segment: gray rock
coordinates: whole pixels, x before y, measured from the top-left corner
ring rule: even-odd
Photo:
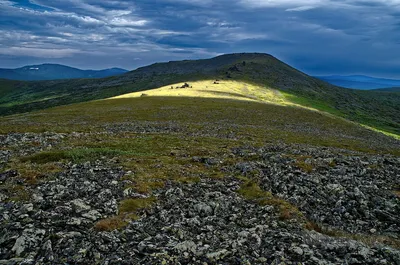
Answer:
[[[15,252],[16,256],[21,256],[21,255],[25,250],[27,246],[26,237],[24,236],[20,236],[16,241],[11,251]]]
[[[88,211],[92,208],[90,206],[86,204],[83,200],[79,199],[76,199],[70,202],[73,208],[76,213],[80,213],[84,211]]]
[[[201,202],[201,203],[196,204],[194,207],[197,212],[201,215],[205,216],[209,216],[213,214],[213,210],[210,206],[206,204]]]
[[[206,256],[208,259],[213,260],[219,260],[224,258],[225,257],[231,253],[228,250],[224,249],[218,251],[217,252],[207,253]]]
[[[299,256],[302,256],[304,253],[303,249],[299,247],[292,247],[290,250],[291,252]]]
[[[197,244],[192,241],[183,241],[185,242],[178,243],[175,247],[176,250],[180,252],[190,252],[194,253],[196,252]]]

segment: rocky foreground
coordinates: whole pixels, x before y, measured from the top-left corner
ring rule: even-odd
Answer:
[[[1,146],[0,155],[0,191],[0,264],[277,264],[375,264],[400,264],[400,200],[397,190],[400,186],[400,158],[388,155],[366,154],[337,149],[295,145],[271,144],[262,148],[246,147],[235,148],[225,157],[192,157],[192,163],[202,163],[211,168],[221,169],[225,177],[218,179],[205,176],[199,181],[192,183],[180,183],[167,181],[165,186],[154,190],[149,194],[139,194],[128,188],[135,176],[135,172],[125,171],[113,158],[75,164],[70,162],[60,163],[62,170],[51,178],[31,185],[24,183],[17,170],[6,170],[5,166],[12,157],[30,154],[56,146],[67,135],[45,133],[41,134],[12,134],[0,137]],[[139,212],[139,218],[130,222],[122,229],[110,231],[95,228],[98,221],[117,215],[119,202],[125,199],[151,197],[157,199],[152,206]],[[260,204],[255,200],[243,197],[239,192],[248,178],[256,182],[265,191],[297,208],[300,217],[296,219],[283,218],[279,205]],[[13,185],[22,185],[29,194],[29,200],[18,200],[14,198]],[[224,162],[227,157],[236,161],[232,166]]]

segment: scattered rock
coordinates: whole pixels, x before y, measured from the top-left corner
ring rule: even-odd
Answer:
[[[102,160],[80,164],[63,163],[63,171],[50,180],[38,183],[30,188],[30,202],[8,201],[8,193],[0,191],[0,264],[203,264],[400,264],[400,250],[380,244],[369,245],[349,239],[331,237],[305,228],[302,222],[281,220],[279,207],[275,205],[260,205],[239,195],[238,190],[243,183],[237,175],[248,178],[255,178],[263,190],[296,206],[308,220],[333,231],[338,230],[350,233],[367,233],[371,236],[385,236],[395,239],[400,233],[400,198],[390,192],[399,185],[400,161],[398,157],[352,152],[330,148],[319,148],[308,146],[276,144],[261,148],[243,147],[233,149],[230,156],[238,161],[235,166],[224,166],[225,157],[193,157],[192,161],[212,168],[223,167],[226,177],[219,179],[202,178],[199,182],[188,184],[167,182],[164,188],[157,189],[152,195],[158,200],[153,207],[137,214],[140,219],[130,220],[124,229],[111,231],[97,231],[92,228],[100,220],[118,215],[119,202],[126,198],[143,198],[144,194],[138,194],[128,187],[134,183],[124,177],[127,173],[113,162]],[[0,160],[18,154],[26,155],[55,146],[65,135],[46,133],[42,134],[16,134],[1,137],[0,142],[6,146],[20,147],[20,151],[0,152]],[[179,126],[168,124],[164,128],[159,124],[142,125],[122,124],[108,130],[128,130],[132,128],[138,132],[179,131]],[[19,173],[12,171],[0,172],[0,182],[15,178]],[[31,148],[23,145],[32,140],[40,142]]]

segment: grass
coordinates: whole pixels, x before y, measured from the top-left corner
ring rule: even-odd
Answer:
[[[395,187],[393,193],[398,197],[400,197],[400,185],[399,185]]]
[[[159,97],[185,97],[208,98],[228,99],[248,101],[264,102],[273,103],[281,105],[293,105],[291,102],[287,101],[283,95],[276,90],[270,89],[266,87],[232,80],[221,80],[216,83],[212,80],[203,80],[199,81],[194,81],[189,83],[190,87],[181,89],[182,83],[178,83],[146,91],[146,96]],[[143,96],[143,92],[134,92],[110,98],[112,99],[135,98]]]
[[[373,248],[377,244],[382,244],[390,246],[397,249],[400,249],[400,240],[390,237],[382,235],[377,235],[357,234],[353,234],[343,231],[335,229],[329,229],[319,225],[313,222],[307,222],[304,227],[304,228],[308,230],[312,230],[326,235],[331,237],[340,238],[350,239],[358,241],[363,243]]]
[[[62,171],[61,165],[56,163],[49,163],[39,164],[27,162],[22,162],[18,159],[12,159],[6,166],[3,170],[13,170],[17,171],[16,177],[6,178],[3,183],[0,183],[0,192],[10,197],[6,201],[25,202],[30,200],[31,196],[31,187],[36,185],[40,182],[45,181],[50,179],[58,173]]]
[[[281,220],[304,219],[304,217],[297,207],[282,199],[278,198],[274,196],[269,192],[264,191],[260,188],[258,184],[250,180],[248,180],[242,185],[238,191],[238,193],[244,197],[245,199],[254,201],[261,205],[269,205],[273,206],[277,208],[279,212],[279,217]]]
[[[399,144],[389,137],[334,116],[346,117],[346,110],[334,107],[334,102],[312,99],[293,94],[278,92],[269,86],[246,83],[241,81],[221,81],[217,85],[212,80],[188,82],[193,88],[171,90],[170,85],[159,89],[146,91],[147,97],[141,97],[142,92],[125,95],[116,98],[77,104],[0,118],[0,133],[19,132],[86,132],[78,137],[67,137],[54,150],[37,153],[11,162],[6,166],[17,170],[28,185],[33,185],[47,179],[61,170],[58,163],[70,161],[77,163],[105,158],[116,158],[118,165],[134,173],[124,177],[132,182],[128,187],[148,198],[128,198],[120,202],[117,215],[98,221],[94,227],[97,231],[110,231],[126,227],[130,221],[138,219],[141,213],[156,204],[155,191],[171,183],[193,184],[205,178],[222,179],[230,173],[225,170],[238,162],[232,154],[232,148],[247,145],[258,147],[270,143],[291,143],[340,148],[361,152],[400,155]],[[306,222],[305,218],[296,206],[261,189],[256,180],[259,172],[250,172],[238,191],[241,196],[260,205],[270,205],[277,209],[280,219],[284,221],[291,220]],[[319,230],[337,237],[345,237],[368,242],[378,241],[392,245],[398,244],[390,238],[347,234],[340,231],[330,232],[310,223],[308,229]],[[5,183],[0,189],[14,194],[9,200],[29,201],[29,186]],[[140,81],[135,88],[124,87],[111,93],[106,92],[98,97],[94,94],[97,90],[83,90],[91,94],[83,99],[100,98],[139,89]],[[294,165],[308,173],[315,169],[306,156],[294,156]],[[43,106],[51,106],[58,98],[50,97],[43,101],[38,101],[39,95],[33,98],[28,96],[20,101]],[[193,161],[192,156],[220,158],[223,162],[215,166]],[[67,92],[60,100],[68,98],[67,103],[74,101]],[[171,77],[170,82],[175,87],[182,84]],[[359,117],[369,112],[360,110]],[[329,166],[336,166],[333,160]],[[145,83],[143,89],[150,87]],[[393,193],[400,195],[397,189]],[[302,105],[310,108],[298,107]],[[384,125],[375,123],[379,127]]]
[[[64,160],[70,161],[74,162],[91,161],[98,159],[104,156],[111,157],[123,155],[130,154],[129,152],[113,149],[107,148],[76,148],[78,149],[67,150],[63,150],[47,151],[35,154],[30,156],[24,157],[20,159],[22,162],[28,162],[39,164],[44,164],[52,162],[58,162]]]
[[[156,203],[157,199],[154,197],[150,197],[148,198],[132,198],[123,200],[120,202],[118,215],[101,220],[97,222],[94,226],[95,230],[100,231],[112,231],[117,229],[121,229],[125,227],[129,224],[129,221],[136,220],[139,218],[138,213],[143,210],[147,209],[151,207]]]
[[[256,145],[268,142],[281,141],[289,143],[306,143],[314,145],[336,147],[365,152],[379,152],[400,154],[399,148],[395,146],[384,136],[361,127],[353,123],[314,111],[290,106],[224,99],[161,97],[145,97],[141,98],[129,98],[99,101],[55,108],[43,111],[0,118],[0,133],[7,133],[11,131],[23,132],[27,131],[40,132],[45,131],[68,132],[77,131],[84,132],[103,131],[107,127],[111,128],[119,125],[131,127],[134,132],[137,125],[152,126],[156,131],[173,125],[174,133],[178,135],[191,135],[195,136],[214,135],[219,138],[230,137],[239,140],[248,140]],[[102,145],[95,145],[90,148],[102,148]],[[159,134],[153,138],[161,138],[165,136]],[[383,139],[376,144],[376,139]],[[387,146],[381,143],[387,141]]]
[[[154,190],[163,188],[165,185],[165,183],[163,181],[159,180],[139,179],[141,180],[135,180],[134,185],[133,183],[132,187],[135,191],[139,193],[146,194]]]
[[[128,221],[125,220],[119,216],[114,216],[109,218],[103,219],[99,221],[95,224],[94,229],[97,231],[111,231],[119,229],[123,229],[122,228],[127,226],[128,225]]]
[[[256,147],[278,142],[315,145],[340,148],[362,152],[400,154],[398,145],[390,138],[341,119],[320,112],[281,103],[268,104],[257,102],[253,99],[236,100],[244,91],[238,91],[219,95],[226,98],[165,97],[154,96],[112,99],[59,107],[42,111],[0,118],[0,133],[35,131],[39,132],[48,131],[68,132],[77,131],[87,133],[77,137],[67,137],[54,149],[18,159],[8,164],[9,168],[17,169],[28,184],[34,185],[39,181],[47,179],[60,170],[58,162],[70,161],[77,163],[105,158],[117,158],[119,166],[134,173],[125,177],[132,182],[127,187],[147,196],[147,198],[130,198],[120,201],[118,214],[98,221],[93,228],[98,231],[110,231],[126,227],[131,221],[139,218],[141,213],[156,204],[155,191],[171,183],[193,184],[207,178],[221,179],[230,174],[222,169],[235,165],[238,161],[231,154],[233,147],[250,145]],[[257,172],[248,175],[238,192],[241,196],[260,205],[270,205],[277,209],[280,220],[306,222],[305,218],[296,206],[261,189],[257,182]],[[353,235],[338,231],[331,236],[346,237],[365,242],[381,242],[392,246],[398,244],[392,238],[376,236]],[[22,201],[30,200],[29,187],[6,183],[0,189],[10,191],[14,194],[9,200]],[[295,166],[306,172],[313,171],[313,164],[309,162],[307,156],[293,156]],[[194,156],[220,158],[224,163],[213,166],[193,161]],[[275,99],[280,101],[280,95],[274,95]],[[333,160],[329,166],[336,166]],[[193,90],[198,85],[193,84]]]
[[[151,197],[147,198],[131,199],[126,199],[120,202],[119,213],[120,214],[129,214],[136,213],[137,211],[151,207],[156,201],[156,197]]]
[[[43,163],[39,164],[27,162],[23,162],[16,160],[14,160],[9,163],[7,167],[10,169],[17,170],[19,174],[19,178],[23,179],[27,184],[33,185],[37,184],[40,180],[44,180],[62,171],[62,167],[58,164],[50,162]]]
[[[400,103],[400,98],[398,94],[392,94],[393,98],[391,102],[386,107],[385,104],[385,96],[391,96],[384,93],[362,91],[357,91],[345,90],[343,95],[339,95],[344,98],[333,98],[329,100],[320,96],[316,99],[314,99],[294,94],[284,93],[285,99],[290,102],[301,106],[308,107],[356,122],[364,127],[377,132],[382,133],[390,137],[398,139],[400,138],[400,120],[398,120],[398,115],[399,111],[398,106]],[[379,98],[382,98],[381,106],[385,107],[379,108],[377,104]],[[348,102],[347,101],[354,96],[354,106]],[[346,92],[351,95],[347,95],[348,99],[344,100]],[[367,96],[369,92],[371,95]],[[365,102],[369,102],[366,105]]]
[[[100,79],[87,79],[29,82],[24,82],[1,80],[0,87],[0,115],[5,115],[43,109],[55,106],[108,98],[134,92],[142,91],[151,96],[166,96],[224,98],[249,101],[258,101],[292,105],[297,104],[326,112],[396,135],[400,135],[400,126],[399,113],[400,93],[384,91],[358,91],[336,87],[310,77],[270,56],[265,54],[232,54],[206,60],[188,61],[162,63],[140,68],[125,75]],[[180,86],[185,82],[191,84],[194,89],[170,89],[171,85],[175,87]],[[216,84],[209,82],[216,79],[221,80]]]
[[[298,161],[295,163],[295,167],[296,166],[302,170],[303,171],[307,173],[311,173],[312,172],[314,168],[313,165],[308,163],[304,161]]]
[[[7,193],[11,195],[7,200],[7,201],[18,202],[27,202],[31,199],[31,194],[29,190],[25,186],[21,184],[17,184],[9,182],[5,182],[7,183],[0,185],[0,191],[2,191],[2,193],[7,194]]]

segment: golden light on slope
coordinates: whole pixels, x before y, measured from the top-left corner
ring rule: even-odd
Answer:
[[[229,80],[201,80],[203,81],[183,82],[149,90],[125,94],[110,98],[109,99],[137,98],[142,97],[194,97],[205,98],[228,99],[257,102],[287,106],[294,106],[322,113],[325,115],[339,118],[341,117],[314,108],[294,103],[290,100],[292,96],[274,89],[237,81]],[[400,139],[398,135],[379,130],[378,129],[361,124],[360,125],[374,131],[382,133],[393,138]],[[186,83],[189,87],[184,87]],[[351,122],[357,124],[359,123],[353,122]]]
[[[184,87],[185,83],[181,83],[170,85],[155,89],[138,92],[130,93],[114,97],[109,99],[131,98],[147,96],[155,96],[164,97],[168,96],[175,97],[190,97],[213,98],[218,98],[239,100],[274,103],[281,105],[294,105],[294,104],[286,100],[284,95],[277,90],[241,82],[225,80],[222,81],[208,80],[201,81],[187,82],[190,87]]]

